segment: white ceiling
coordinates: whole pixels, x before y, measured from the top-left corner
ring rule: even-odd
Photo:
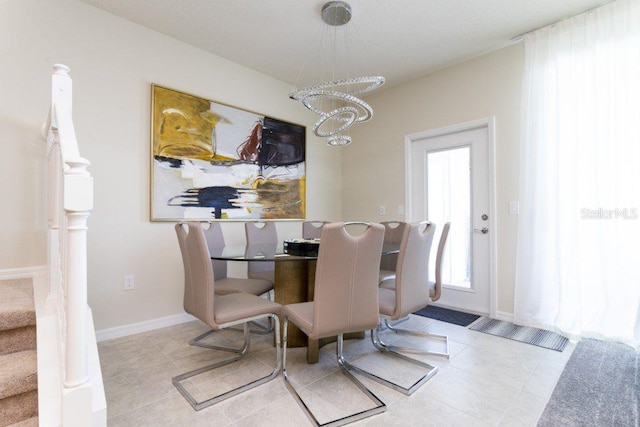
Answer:
[[[354,15],[347,27],[353,41],[352,56],[357,59],[360,74],[386,76],[388,86],[412,79],[510,44],[514,37],[605,3],[610,0],[349,0]],[[329,27],[321,20],[320,13],[324,0],[80,0],[86,3],[263,73],[292,84],[304,81],[298,79],[303,62],[315,66],[313,53],[318,53],[323,30]]]

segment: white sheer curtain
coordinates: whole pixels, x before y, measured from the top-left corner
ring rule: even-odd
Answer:
[[[550,327],[573,337],[595,337],[627,343],[640,348],[640,116],[640,0],[618,0],[595,10],[525,36],[525,67],[523,79],[522,135],[520,181],[521,214],[519,219],[514,314],[515,323]]]

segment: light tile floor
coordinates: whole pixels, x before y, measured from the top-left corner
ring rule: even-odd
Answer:
[[[406,396],[360,376],[363,383],[387,404],[387,412],[351,425],[384,426],[535,426],[574,346],[573,342],[561,353],[485,334],[447,323],[414,315],[400,327],[447,334],[450,339],[451,359],[423,356],[417,358],[438,367],[438,373],[411,396]],[[311,424],[286,388],[280,375],[270,382],[196,413],[170,382],[173,376],[227,357],[229,353],[189,346],[187,341],[208,329],[201,323],[196,321],[144,333],[102,342],[98,344],[107,398],[109,426],[301,426]],[[323,422],[343,416],[349,412],[368,408],[371,404],[340,372],[335,362],[335,342],[321,349],[319,363],[311,365],[305,363],[306,348],[288,349],[288,372],[305,400]],[[192,381],[191,388],[202,397],[233,385],[235,378],[245,382],[251,374],[257,376],[268,372],[275,359],[272,337],[252,334],[250,351],[243,361],[219,374],[206,374]],[[345,341],[345,357],[357,365],[404,382],[418,379],[420,374],[414,366],[376,351],[368,339]],[[220,343],[235,344],[241,343],[242,333],[227,330],[214,333],[210,340]],[[383,340],[396,344],[408,343],[406,337],[383,331]],[[439,348],[440,343],[410,338],[413,346],[420,342],[426,347]]]

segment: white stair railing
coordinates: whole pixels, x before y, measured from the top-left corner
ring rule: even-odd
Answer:
[[[87,220],[93,207],[93,179],[87,169],[90,163],[80,156],[72,116],[72,84],[69,67],[56,63],[52,79],[51,110],[42,131],[47,143],[49,188],[48,193],[48,245],[49,299],[56,301],[58,324],[60,378],[62,382],[61,421],[62,426],[92,426],[92,390],[88,365],[88,346],[95,343],[88,339],[87,272]]]

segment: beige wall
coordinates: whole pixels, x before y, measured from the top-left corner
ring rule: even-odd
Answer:
[[[523,49],[520,43],[372,95],[366,99],[374,109],[373,121],[352,127],[353,144],[343,150],[343,215],[345,219],[364,219],[372,221],[401,220],[405,217],[397,215],[397,205],[405,205],[404,139],[406,135],[494,116],[496,121],[497,250],[497,267],[498,311],[511,313],[513,308],[513,286],[515,259],[517,216],[509,215],[509,201],[518,201],[518,154],[521,75],[523,63]],[[379,205],[386,205],[386,215],[378,215]]]
[[[312,136],[310,128],[316,117],[288,98],[289,85],[136,25],[74,0],[3,0],[0,4],[0,134],[3,157],[0,185],[4,201],[2,208],[0,270],[41,265],[46,262],[45,247],[46,240],[44,203],[40,194],[45,183],[43,169],[45,148],[39,136],[40,127],[46,116],[49,105],[51,65],[58,62],[71,66],[74,83],[74,115],[81,154],[91,162],[90,171],[95,179],[95,209],[89,220],[89,302],[93,309],[96,330],[182,313],[182,267],[172,223],[150,223],[149,218],[150,143],[150,84],[156,83],[308,126],[307,159],[307,217],[334,220],[341,220],[341,151],[329,148]],[[224,223],[226,241],[242,242],[244,238],[242,223]],[[278,222],[280,236],[300,234],[300,222]],[[123,292],[123,277],[127,274],[135,274],[136,290]]]
[[[0,185],[4,199],[0,229],[0,270],[45,264],[45,205],[40,193],[44,185],[44,147],[38,133],[49,106],[51,64],[60,62],[71,66],[74,83],[74,114],[82,155],[90,160],[95,183],[95,209],[89,220],[89,299],[98,330],[181,313],[182,271],[171,223],[149,223],[149,128],[150,86],[153,82],[298,123],[308,125],[307,166],[308,218],[386,220],[403,218],[395,215],[396,205],[404,205],[404,136],[413,133],[487,117],[496,116],[498,256],[498,311],[512,312],[516,217],[508,215],[508,201],[517,199],[520,76],[522,67],[522,48],[519,44],[372,95],[368,100],[376,110],[373,121],[353,128],[354,144],[341,150],[327,147],[311,135],[310,128],[316,117],[288,99],[289,85],[73,0],[5,0],[0,3],[0,141],[5,159],[0,170]],[[242,223],[224,223],[226,240],[240,243],[243,239]],[[299,222],[278,222],[280,236],[299,234]],[[136,275],[136,290],[128,292],[122,290],[123,275]],[[378,215],[378,205],[387,205],[387,216]]]

